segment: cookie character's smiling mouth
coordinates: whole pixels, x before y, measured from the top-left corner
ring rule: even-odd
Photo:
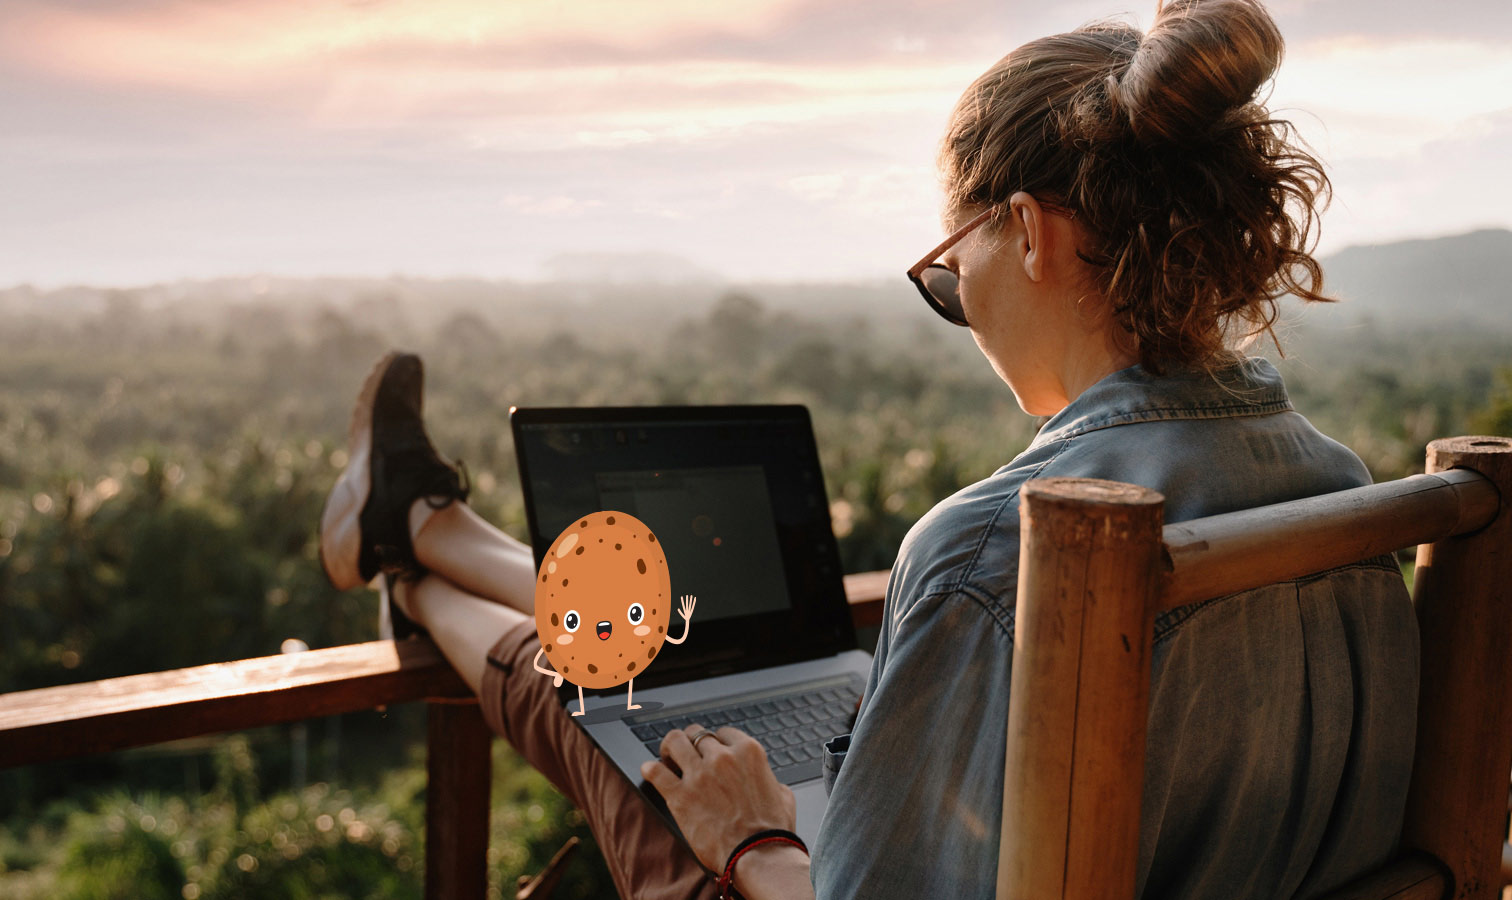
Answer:
[[[597,634],[600,640],[608,640],[612,631],[612,622],[606,620],[597,622],[596,627]]]

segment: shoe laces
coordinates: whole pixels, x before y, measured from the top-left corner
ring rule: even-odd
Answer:
[[[428,570],[417,562],[412,561],[410,554],[403,548],[390,544],[373,544],[373,550],[378,559],[380,572],[401,581],[414,582],[428,574]]]
[[[427,505],[433,509],[441,509],[458,500],[465,502],[470,492],[470,476],[464,462],[458,459],[452,469],[439,469],[431,480],[422,496]]]
[[[470,492],[470,477],[464,462],[457,460],[454,467],[445,467],[437,469],[419,496],[431,509],[439,510],[456,501],[465,501]],[[413,550],[391,544],[374,544],[374,550],[378,557],[381,571],[392,574],[401,580],[414,582],[429,572],[424,566],[413,560]]]

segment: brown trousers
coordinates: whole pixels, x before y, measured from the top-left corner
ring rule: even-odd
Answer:
[[[492,730],[506,740],[584,813],[622,898],[638,900],[713,900],[717,895],[715,881],[611,761],[572,720],[560,704],[551,678],[534,670],[532,662],[540,646],[534,620],[526,620],[503,635],[491,649],[482,680],[480,699],[482,713]]]

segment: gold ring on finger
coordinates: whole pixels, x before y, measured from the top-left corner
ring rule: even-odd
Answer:
[[[718,738],[713,731],[703,730],[698,733],[692,740],[692,746],[696,749],[699,742],[704,738],[713,737]]]

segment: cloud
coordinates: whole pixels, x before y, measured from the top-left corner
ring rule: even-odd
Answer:
[[[621,0],[573,0],[570,7],[541,0],[399,0],[359,6],[338,3],[253,0],[217,4],[127,3],[60,6],[29,0],[11,0],[0,15],[7,52],[34,67],[71,75],[163,84],[197,83],[211,90],[315,66],[378,66],[471,72],[583,67],[692,60],[753,60],[838,65],[959,48],[962,34],[993,36],[1005,25],[989,3],[973,0],[927,3],[922,0],[886,0],[865,4],[836,0],[659,0],[655,3],[626,3]]]
[[[929,207],[939,200],[932,165],[922,164],[914,166],[892,165],[875,169],[800,175],[787,180],[786,185],[794,196],[811,205],[847,210],[862,217],[907,215]]]
[[[1346,37],[1412,41],[1429,39],[1476,40],[1491,45],[1504,44],[1512,35],[1512,5],[1502,0],[1441,0],[1428,6],[1418,0],[1270,0],[1268,6],[1290,44]]]
[[[510,192],[501,197],[501,204],[506,208],[531,217],[579,217],[603,205],[602,200],[577,198],[561,194],[543,195],[518,194]]]
[[[1148,25],[1155,2],[1011,4],[995,0],[660,0],[644,3],[615,0],[219,0],[0,0],[0,195],[0,244],[9,248],[0,279],[128,281],[230,271],[533,274],[540,260],[567,249],[624,252],[666,247],[727,274],[764,276],[892,273],[939,239],[933,154],[950,108],[967,83],[1016,44],[1111,14]],[[1332,163],[1340,202],[1325,234],[1368,238],[1373,230],[1506,221],[1507,199],[1468,180],[1493,178],[1502,152],[1485,134],[1506,137],[1496,90],[1509,82],[1506,5],[1449,0],[1426,14],[1403,4],[1337,0],[1273,0],[1290,47],[1274,96]],[[1413,202],[1437,197],[1431,217],[1390,201],[1393,188]]]
[[[1325,230],[1329,250],[1356,243],[1377,243],[1396,239],[1512,225],[1506,210],[1512,209],[1512,183],[1506,176],[1506,147],[1512,144],[1512,106],[1498,112],[1469,118],[1456,129],[1390,157],[1375,154],[1341,157],[1334,161],[1333,174],[1336,186],[1335,204],[1328,214]]]
[[[1509,105],[1505,87],[1512,83],[1512,54],[1502,47],[1463,38],[1455,40],[1421,38],[1387,41],[1352,38],[1316,42],[1291,55],[1278,76],[1275,98],[1279,103],[1401,123],[1404,137],[1417,133],[1426,125],[1451,123]]]
[[[71,78],[92,77],[213,89],[274,78],[308,68],[376,66],[432,72],[499,72],[711,60],[841,66],[859,63],[897,63],[910,57],[935,63],[967,55],[988,62],[1023,41],[1109,16],[1148,26],[1154,12],[1154,2],[1132,4],[1074,0],[1051,5],[1005,4],[991,0],[726,0],[659,0],[653,3],[627,3],[622,0],[574,0],[569,4],[539,0],[388,0],[360,3],[313,0],[227,0],[214,4],[169,0],[8,0],[0,12],[0,42],[9,57]],[[1468,39],[1497,44],[1512,36],[1512,6],[1501,0],[1444,0],[1430,9],[1400,0],[1273,0],[1270,7],[1293,44],[1346,37],[1399,40]]]
[[[931,56],[911,48],[932,43],[935,35],[909,36],[910,23],[938,28],[939,15],[969,27],[980,20],[984,3],[943,4],[928,11],[916,0],[885,0],[898,15],[885,27],[852,3],[767,0],[725,4],[680,4],[574,3],[575,17],[563,20],[559,4],[396,0],[367,7],[265,0],[208,6],[184,3],[47,5],[21,0],[0,10],[0,65],[17,88],[0,97],[7,120],[34,135],[146,135],[225,145],[275,132],[340,134],[358,145],[382,142],[384,135],[424,129],[441,139],[478,147],[548,147],[573,141],[614,147],[633,142],[697,140],[774,122],[803,123],[852,110],[887,116],[947,104],[982,66],[961,60],[960,41]],[[624,9],[643,10],[627,20]]]

